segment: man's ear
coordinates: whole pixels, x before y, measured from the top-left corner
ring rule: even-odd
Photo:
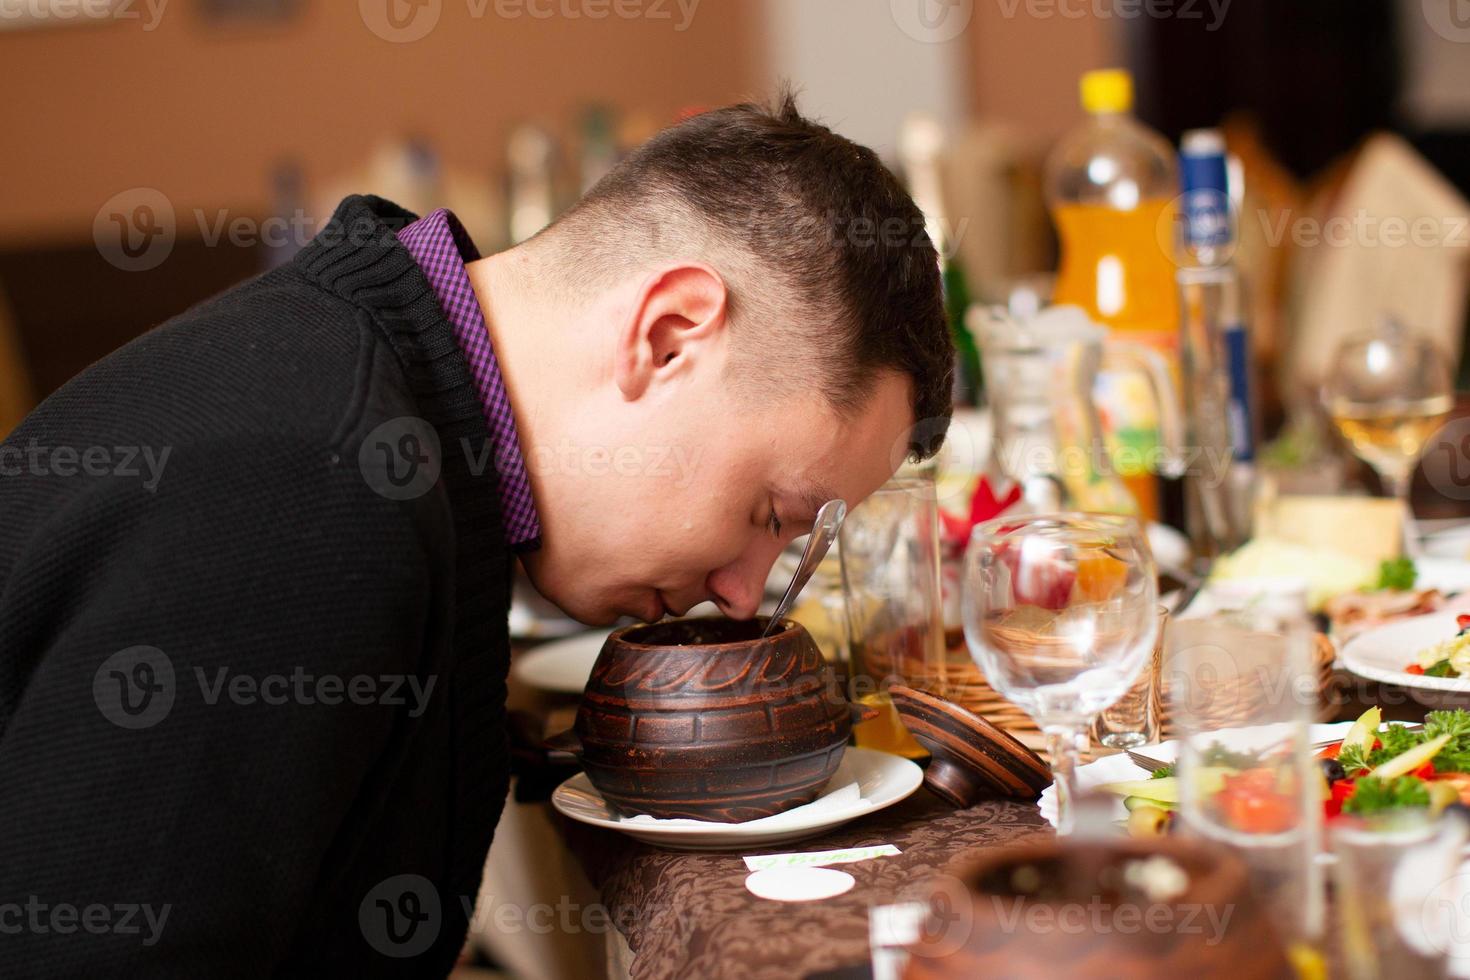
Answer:
[[[708,265],[690,263],[655,271],[641,284],[625,319],[619,326],[614,358],[614,378],[625,399],[633,400],[642,396],[657,377],[687,370],[699,357],[712,356],[725,329],[728,297],[724,280]]]

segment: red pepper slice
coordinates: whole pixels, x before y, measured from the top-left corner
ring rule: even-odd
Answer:
[[[1356,787],[1356,779],[1342,779],[1332,784],[1330,797],[1324,801],[1324,808],[1326,817],[1331,818],[1340,815],[1344,804],[1352,795]]]

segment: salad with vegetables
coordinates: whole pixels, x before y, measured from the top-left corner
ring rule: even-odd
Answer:
[[[1318,752],[1319,792],[1326,820],[1378,817],[1396,811],[1418,808],[1436,814],[1451,806],[1470,806],[1470,711],[1456,709],[1429,712],[1422,726],[1382,724],[1381,711],[1374,706],[1356,720],[1341,741]],[[1224,825],[1244,833],[1270,834],[1287,831],[1297,824],[1302,797],[1294,770],[1279,765],[1280,756],[1235,751],[1217,743],[1201,755],[1201,766],[1195,775],[1202,783],[1215,818]],[[1179,803],[1179,781],[1170,768],[1154,773],[1152,778],[1111,783],[1102,788],[1121,796],[1129,814],[1126,827],[1132,836],[1155,836],[1167,832]]]
[[[1457,678],[1470,672],[1470,613],[1457,616],[1456,624],[1458,631],[1455,637],[1433,645],[1418,654],[1417,662],[1406,667],[1406,673],[1426,676]]]

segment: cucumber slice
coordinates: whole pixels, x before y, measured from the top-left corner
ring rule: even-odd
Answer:
[[[1357,746],[1361,747],[1365,755],[1371,748],[1382,722],[1381,709],[1375,705],[1363,712],[1350,728],[1341,743],[1342,747]]]
[[[1179,801],[1178,777],[1165,777],[1165,778],[1123,781],[1102,785],[1103,790],[1125,797],[1140,797],[1155,805],[1162,803],[1176,805]]]
[[[1412,748],[1384,762],[1371,771],[1369,775],[1382,779],[1386,779],[1408,774],[1428,762],[1450,741],[1452,736],[1446,733]]]
[[[1175,809],[1176,805],[1171,802],[1139,796],[1128,796],[1122,801],[1125,808],[1131,812],[1141,808],[1148,807],[1169,810]]]

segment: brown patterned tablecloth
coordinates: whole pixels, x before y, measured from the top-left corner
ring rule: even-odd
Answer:
[[[1034,805],[994,800],[957,812],[922,788],[904,802],[813,839],[755,850],[750,853],[809,851],[891,843],[903,853],[839,866],[858,882],[851,891],[835,898],[810,903],[785,903],[757,898],[743,887],[748,871],[739,854],[706,854],[661,850],[612,832],[557,818],[558,827],[635,956],[628,973],[636,980],[675,978],[798,978],[846,967],[862,967],[869,961],[868,908],[920,897],[927,883],[969,860],[981,848],[1002,846],[1051,832]]]

